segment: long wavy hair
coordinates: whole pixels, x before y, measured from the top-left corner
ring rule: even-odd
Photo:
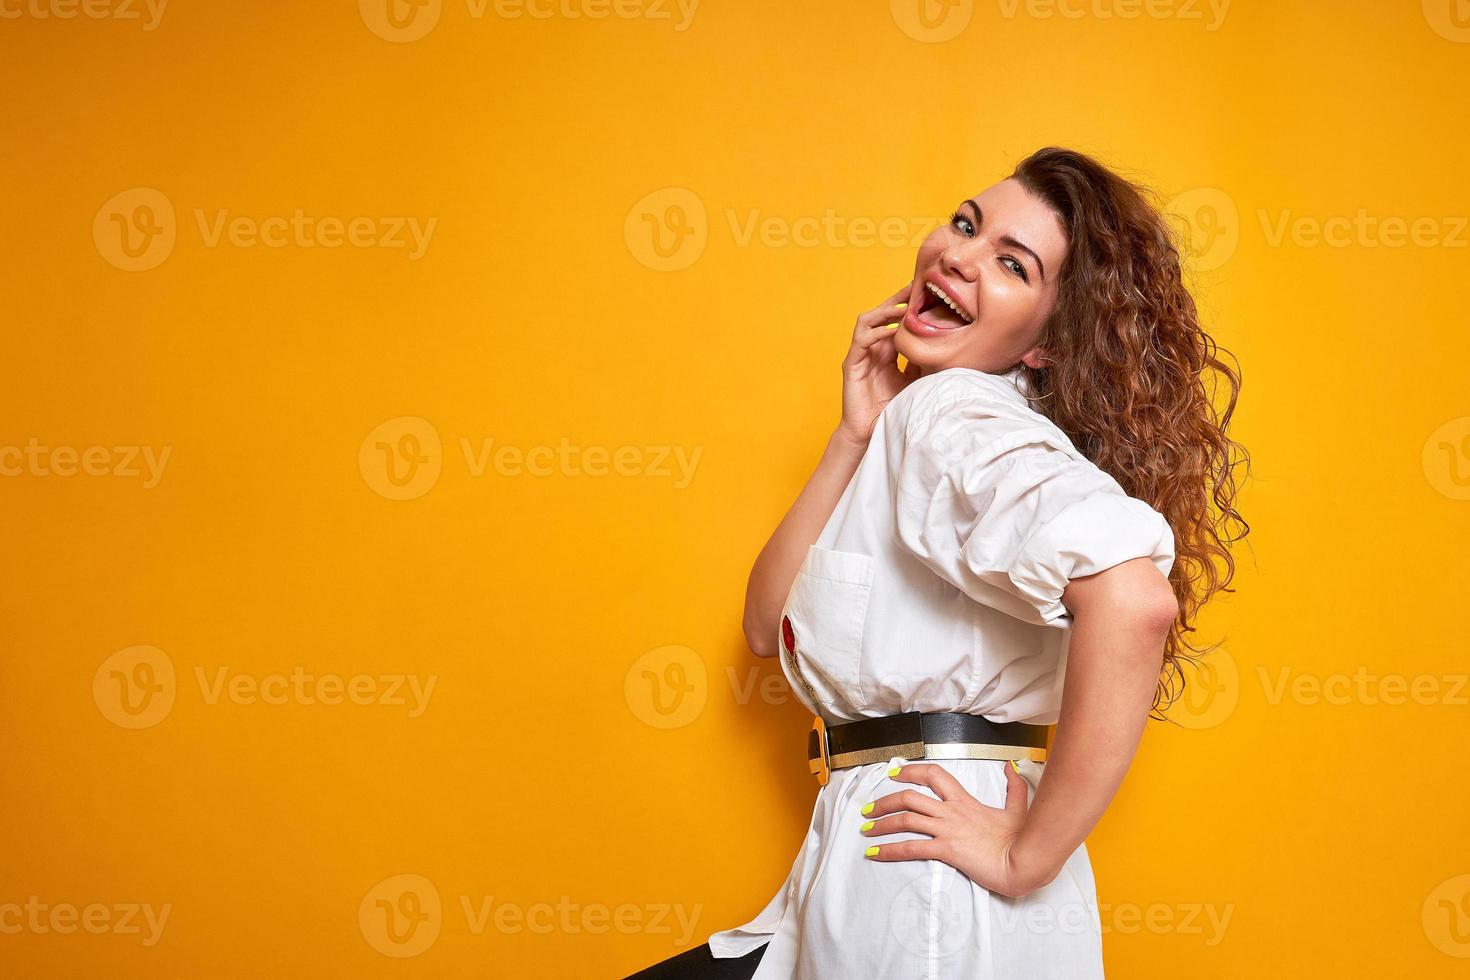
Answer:
[[[1183,660],[1195,663],[1215,645],[1200,647],[1189,641],[1198,611],[1217,591],[1226,590],[1236,568],[1228,545],[1246,536],[1250,528],[1236,509],[1237,466],[1249,473],[1249,455],[1226,432],[1239,395],[1241,376],[1218,357],[1224,352],[1201,326],[1180,256],[1188,241],[1167,220],[1158,192],[1121,176],[1087,155],[1065,148],[1045,147],[1024,158],[1011,176],[1057,212],[1069,240],[1056,305],[1039,339],[1050,363],[1042,369],[1022,368],[1038,408],[1066,433],[1080,452],[1119,482],[1126,493],[1147,502],[1165,517],[1174,533],[1176,556],[1169,580],[1181,610],[1166,640],[1161,676],[1150,716],[1163,718],[1163,712],[1184,690]],[[1228,400],[1221,409],[1206,382],[1212,379],[1228,387]]]

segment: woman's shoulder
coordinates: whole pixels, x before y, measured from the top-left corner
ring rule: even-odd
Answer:
[[[998,374],[965,367],[952,367],[917,378],[908,384],[890,404],[901,418],[905,433],[911,434],[919,427],[941,419],[963,425],[967,419],[983,419],[1030,428],[1039,428],[1060,435],[1060,430],[1043,414],[1032,407],[1023,371],[1020,367]]]
[[[1101,489],[1123,492],[1116,480],[1086,457],[1056,423],[1033,406],[1019,370],[999,375],[966,368],[951,368],[914,380],[894,400],[904,399],[891,423],[910,463],[936,473],[955,466],[965,469],[968,482],[998,477],[997,465],[1016,473],[1020,469],[1055,486],[1070,486],[1089,492]]]

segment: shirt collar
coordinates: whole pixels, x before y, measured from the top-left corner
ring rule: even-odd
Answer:
[[[1033,393],[1025,365],[1019,364],[1002,375],[1029,400]]]
[[[983,372],[975,368],[963,367],[954,367],[943,369],[935,374],[943,373],[947,371],[970,372],[978,374],[984,374],[1004,380],[1029,404],[1034,392],[1029,380],[1024,364],[1018,364],[1007,371],[997,372]]]

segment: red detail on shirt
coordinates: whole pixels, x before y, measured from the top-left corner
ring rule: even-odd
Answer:
[[[788,653],[794,653],[795,645],[795,638],[794,631],[788,616],[783,615],[782,624],[782,629],[783,639]]]

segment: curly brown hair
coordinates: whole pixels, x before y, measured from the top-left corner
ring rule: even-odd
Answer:
[[[1216,645],[1200,648],[1186,639],[1198,610],[1218,591],[1226,590],[1236,568],[1228,546],[1247,535],[1250,528],[1236,509],[1236,468],[1243,464],[1249,476],[1250,457],[1226,432],[1240,392],[1240,375],[1220,360],[1221,349],[1201,326],[1180,257],[1184,241],[1167,220],[1157,191],[1126,179],[1085,154],[1065,148],[1045,147],[1022,160],[1011,176],[1057,212],[1069,240],[1056,305],[1039,337],[1049,359],[1046,368],[1022,367],[1040,408],[1092,462],[1111,475],[1128,494],[1147,502],[1164,516],[1174,532],[1176,559],[1169,577],[1180,611],[1165,643],[1161,679],[1150,716],[1158,717],[1182,693],[1185,681],[1180,661],[1194,662]],[[1208,371],[1228,385],[1229,401],[1220,412],[1205,382]]]

